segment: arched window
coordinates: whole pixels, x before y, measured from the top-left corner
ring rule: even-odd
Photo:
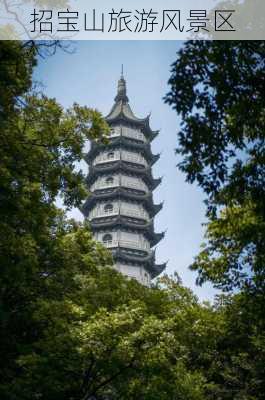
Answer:
[[[105,234],[103,237],[103,243],[106,244],[111,244],[112,242],[112,235],[110,234]]]
[[[113,177],[107,177],[105,182],[107,182],[105,183],[109,185],[113,184],[114,180]]]
[[[113,205],[110,203],[109,203],[105,205],[104,208],[104,212],[107,213],[111,213],[113,210]]]
[[[107,153],[107,158],[108,160],[113,159],[114,159],[114,153],[115,152],[111,151]]]

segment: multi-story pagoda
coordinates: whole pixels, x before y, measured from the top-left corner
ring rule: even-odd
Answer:
[[[159,265],[155,263],[155,252],[152,248],[163,238],[164,233],[155,233],[153,220],[155,216],[162,208],[162,204],[154,205],[152,192],[160,183],[162,178],[154,179],[151,170],[152,165],[159,159],[159,155],[152,155],[150,142],[157,136],[158,131],[152,131],[149,125],[149,116],[143,119],[137,118],[131,110],[126,92],[126,83],[122,75],[118,83],[118,92],[115,98],[115,102],[110,112],[105,119],[111,128],[110,140],[107,145],[93,141],[89,152],[86,156],[86,160],[89,166],[89,172],[87,182],[91,194],[85,203],[82,210],[84,215],[90,222],[94,237],[112,251],[116,269],[127,276],[135,278],[144,285],[149,285],[151,280],[164,270],[165,264]]]

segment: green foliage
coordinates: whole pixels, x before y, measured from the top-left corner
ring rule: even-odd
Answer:
[[[208,223],[206,235],[207,243],[202,245],[203,249],[196,258],[191,268],[199,271],[198,283],[202,283],[209,278],[216,286],[229,290],[235,287],[264,292],[264,249],[262,244],[264,240],[265,230],[265,222],[261,215],[256,211],[255,205],[251,202],[247,201],[245,204],[228,206],[221,212],[219,217]]]
[[[229,289],[245,287],[264,291],[265,277],[264,261],[265,251],[264,233],[265,161],[264,135],[265,129],[264,99],[265,85],[264,73],[265,53],[264,41],[221,42],[217,41],[197,41],[187,43],[179,53],[179,57],[172,67],[172,74],[169,82],[171,90],[166,97],[166,102],[172,105],[182,117],[183,121],[179,137],[179,145],[176,152],[184,157],[179,164],[180,169],[185,172],[189,182],[197,181],[207,194],[208,215],[210,219],[207,236],[208,241],[192,268],[199,271],[199,284],[209,278],[219,286]]]
[[[203,399],[206,385],[203,370],[199,370],[197,360],[196,369],[193,361],[200,353],[204,363],[207,363],[206,350],[209,358],[215,342],[212,333],[217,330],[218,319],[210,307],[201,307],[193,296],[178,283],[168,280],[168,287],[151,289],[145,288],[133,281],[127,280],[111,269],[95,270],[89,274],[85,273],[76,275],[75,282],[79,288],[70,291],[60,300],[42,299],[37,302],[33,320],[36,327],[43,332],[17,360],[17,364],[21,369],[20,374],[12,383],[12,399],[26,399],[40,397],[62,399],[66,398],[79,399],[101,398],[152,399]],[[114,283],[119,286],[120,300],[116,299],[114,307],[111,291],[109,301],[103,296],[103,303],[100,298],[92,300],[104,281],[110,285]],[[152,307],[152,299],[156,300],[158,294],[161,299],[155,311]],[[210,333],[211,344],[208,339]],[[45,330],[40,329],[45,325]]]
[[[101,245],[93,240],[88,226],[67,220],[63,212],[55,206],[54,201],[59,195],[66,207],[79,206],[87,194],[82,174],[75,169],[76,164],[82,157],[82,149],[86,139],[106,140],[108,128],[97,111],[75,105],[66,111],[54,100],[32,91],[32,69],[43,44],[11,42],[2,42],[0,49],[5,56],[6,63],[0,65],[1,88],[0,111],[1,122],[0,151],[1,184],[0,229],[0,354],[0,400],[102,400],[106,399],[147,400],[226,400],[245,399],[258,400],[264,398],[264,297],[261,290],[262,274],[262,252],[253,254],[254,274],[255,294],[243,292],[231,297],[221,296],[217,305],[200,304],[190,290],[183,287],[179,278],[162,277],[152,288],[144,287],[135,281],[127,279],[113,270],[111,256]],[[232,286],[237,264],[248,269],[249,258],[241,259],[251,240],[259,244],[264,221],[257,209],[261,203],[251,190],[246,190],[249,196],[241,196],[237,186],[230,183],[214,193],[212,206],[226,205],[222,212],[210,222],[208,230],[208,243],[196,262],[202,280],[210,278],[218,284]],[[251,279],[239,265],[240,276],[235,275],[240,285]],[[243,165],[252,174],[250,163]],[[52,42],[49,51],[58,45]]]
[[[199,272],[197,282],[201,284],[209,279],[218,288],[230,292],[237,290],[237,294],[228,297],[222,296],[217,309],[224,323],[224,328],[215,348],[216,354],[207,373],[207,381],[214,382],[214,388],[208,392],[209,398],[226,399],[262,399],[264,394],[265,370],[264,316],[265,296],[265,217],[264,210],[265,188],[264,105],[265,80],[264,71],[265,50],[263,41],[222,42],[218,41],[190,41],[180,50],[178,59],[172,66],[172,74],[169,81],[170,90],[165,99],[182,117],[182,122],[177,151],[182,157],[178,167],[186,174],[188,182],[197,182],[207,195],[206,200],[208,220],[205,241],[201,251],[190,268]]]
[[[16,41],[1,41],[0,52],[0,57],[1,61],[0,66],[0,114],[1,122],[9,116],[11,111],[14,111],[14,107],[18,99],[18,97],[24,94],[30,89],[32,82],[32,68],[36,65],[35,48],[21,45],[21,43]]]
[[[264,296],[254,297],[243,292],[230,297],[226,297],[219,307],[219,311],[223,310],[224,329],[223,336],[219,337],[215,360],[212,365],[209,371],[211,376],[215,383],[214,392],[215,398],[226,399],[262,399],[264,396],[264,375],[265,377],[264,361],[265,357],[264,334],[265,323],[264,318]]]
[[[75,162],[81,160],[83,146],[86,139],[103,137],[108,133],[108,128],[98,112],[87,108],[82,108],[77,105],[66,111],[52,99],[32,93],[32,68],[37,62],[37,44],[1,41],[0,48],[2,58],[0,68],[1,85],[0,116],[1,121],[0,150],[0,197],[1,201],[0,214],[0,235],[1,239],[0,256],[1,272],[0,277],[1,353],[2,375],[2,383],[16,372],[15,359],[32,340],[37,333],[32,320],[32,315],[37,299],[47,296],[51,293],[61,295],[63,291],[67,291],[67,279],[71,268],[70,280],[73,281],[74,260],[78,260],[78,255],[72,258],[72,262],[67,271],[67,266],[63,264],[65,252],[60,243],[65,236],[79,228],[64,219],[62,212],[55,207],[54,201],[59,195],[67,207],[80,205],[86,194],[83,175],[75,169]],[[109,256],[92,241],[88,233],[86,253],[91,253],[90,263],[86,263],[87,268],[111,263]],[[84,268],[84,261],[79,260],[78,269]],[[53,285],[48,277],[54,276]]]
[[[258,156],[260,147],[264,138],[264,59],[265,53],[264,42],[245,41],[239,42],[196,41],[188,43],[180,50],[178,59],[172,66],[172,75],[169,81],[171,90],[166,97],[166,102],[173,106],[183,119],[182,129],[179,133],[179,144],[178,153],[185,157],[180,164],[181,169],[187,174],[187,178],[191,183],[196,179],[203,188],[209,193],[216,191],[226,181],[233,157],[238,156],[237,150],[245,150],[248,156]],[[229,159],[230,165],[226,164]]]

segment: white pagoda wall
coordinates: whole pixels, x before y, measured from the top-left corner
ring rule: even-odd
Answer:
[[[143,250],[149,252],[150,250],[150,245],[149,241],[145,238],[143,234],[124,231],[119,229],[117,230],[108,230],[100,231],[95,233],[94,238],[102,243],[109,248],[114,248],[119,246],[129,248],[136,250]],[[112,241],[108,243],[103,243],[103,238],[106,234],[110,234],[112,237]]]
[[[111,129],[110,137],[115,137],[122,136],[138,140],[144,143],[148,142],[147,141],[144,135],[139,129],[133,128],[123,125],[118,125],[120,126],[116,126]]]
[[[149,214],[141,204],[133,203],[122,200],[116,200],[112,201],[107,201],[98,203],[90,212],[88,215],[88,219],[90,220],[94,218],[99,218],[101,217],[120,214],[125,216],[137,218],[141,218],[147,221],[151,220],[150,219]],[[114,208],[110,211],[105,209],[106,204],[111,204]]]
[[[151,277],[148,271],[146,271],[144,267],[137,266],[133,266],[118,262],[117,262],[114,267],[117,270],[127,277],[136,279],[138,281],[142,284],[148,286],[150,286],[151,282]]]
[[[148,188],[141,178],[126,175],[122,174],[115,174],[106,176],[101,176],[91,185],[90,189],[91,191],[109,188],[123,186],[121,187],[125,187],[133,189],[140,190],[146,193],[148,192]],[[113,177],[113,182],[109,183],[105,180],[109,177]]]
[[[144,157],[140,154],[136,152],[124,150],[120,150],[116,149],[117,150],[109,151],[105,151],[101,153],[94,159],[93,164],[93,165],[97,165],[110,162],[122,160],[128,162],[135,163],[146,167],[149,165],[148,164]]]

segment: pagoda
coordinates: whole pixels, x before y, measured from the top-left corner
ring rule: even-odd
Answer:
[[[162,204],[154,204],[152,192],[161,183],[161,178],[154,179],[152,175],[152,165],[159,159],[159,155],[153,155],[151,151],[151,142],[157,135],[159,131],[152,131],[149,124],[150,115],[142,119],[135,116],[130,106],[126,91],[126,83],[123,74],[118,82],[118,89],[114,104],[110,112],[105,118],[111,129],[108,145],[97,141],[92,141],[90,149],[85,159],[89,167],[89,172],[87,178],[87,183],[90,195],[82,207],[82,211],[85,217],[90,223],[94,238],[105,245],[112,252],[116,270],[127,276],[136,279],[142,284],[149,286],[152,279],[161,273],[165,268],[166,264],[156,264],[154,247],[164,237],[164,233],[154,233],[154,217],[162,209]]]

